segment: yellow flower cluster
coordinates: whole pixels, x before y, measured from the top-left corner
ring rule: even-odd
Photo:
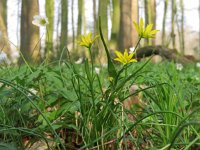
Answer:
[[[132,52],[129,56],[127,49],[126,48],[123,54],[120,52],[116,50],[115,52],[117,56],[117,58],[113,59],[120,62],[125,65],[132,62],[137,62],[137,60],[133,58],[133,57],[135,53],[136,52]]]
[[[82,35],[81,37],[81,41],[78,42],[80,46],[83,46],[87,48],[91,48],[92,45],[99,36],[97,34],[94,38],[94,39],[91,38],[92,34],[90,31],[87,35]]]
[[[152,30],[153,24],[148,24],[146,28],[144,26],[144,22],[142,18],[140,18],[139,26],[134,20],[133,22],[136,29],[138,33],[140,38],[155,38],[155,34],[160,30]]]

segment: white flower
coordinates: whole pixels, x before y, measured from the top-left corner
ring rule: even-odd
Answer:
[[[5,52],[1,51],[0,54],[0,64],[4,62],[7,62],[8,58],[7,59],[7,54]]]
[[[32,93],[28,93],[28,96],[32,96],[32,94],[36,95],[38,91],[33,88],[30,88],[32,89],[28,89],[30,90],[28,91]]]
[[[119,100],[115,98],[114,101],[114,105],[117,105],[119,102]]]
[[[96,75],[97,73],[99,76],[100,72],[100,68],[96,67],[95,68]]]
[[[196,65],[197,68],[200,68],[200,62],[197,62]]]
[[[81,64],[83,62],[83,58],[81,57],[74,63],[77,64]]]
[[[48,23],[49,25],[48,18],[37,15],[36,14],[33,18],[32,24],[33,24],[39,27],[44,26],[46,26]]]
[[[78,119],[80,117],[81,113],[77,111],[75,111],[75,118]]]
[[[129,50],[129,54],[133,53],[135,51],[135,47],[130,47]]]
[[[103,63],[102,66],[102,67],[107,68],[108,67],[107,63]]]
[[[176,69],[180,71],[183,69],[183,65],[179,63],[176,64]]]

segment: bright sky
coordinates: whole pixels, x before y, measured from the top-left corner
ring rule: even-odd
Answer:
[[[17,42],[19,45],[19,39],[16,37],[20,37],[19,36],[17,32],[17,28],[19,32],[20,19],[16,16],[19,16],[18,12],[20,12],[20,4],[18,4],[18,1],[8,0],[8,31],[9,37],[12,42],[17,45]],[[198,31],[199,29],[199,19],[198,12],[199,0],[184,0],[185,6],[185,20],[186,26],[184,27],[188,27],[192,30]],[[86,0],[85,4],[87,28],[92,28],[92,9],[92,0]],[[162,22],[163,10],[164,6],[162,1],[161,1],[157,7],[157,28],[161,30],[162,28]],[[45,16],[44,6],[45,2],[45,0],[39,0],[40,6],[40,15]],[[75,27],[76,29],[77,15],[77,0],[74,0],[74,17]],[[69,5],[69,30],[70,32],[72,28],[71,23],[71,2]],[[59,4],[60,0],[56,0],[55,3],[55,11],[58,12]],[[57,28],[57,21],[58,17],[56,14],[55,19],[55,28]],[[170,16],[168,16],[167,18],[167,22],[170,26]],[[41,30],[41,36],[45,32],[42,28]],[[170,10],[168,10],[168,15],[170,15]],[[179,6],[178,2],[180,1],[178,0],[177,1],[177,6]]]

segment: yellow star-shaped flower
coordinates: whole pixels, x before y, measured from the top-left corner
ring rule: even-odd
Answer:
[[[78,42],[80,46],[83,46],[87,48],[90,48],[95,41],[99,36],[98,35],[94,37],[94,39],[91,38],[92,33],[90,32],[86,35],[82,35],[81,37],[81,41]]]
[[[116,50],[115,52],[117,56],[117,58],[113,59],[120,62],[124,65],[125,65],[132,62],[137,62],[137,60],[132,57],[134,56],[135,52],[133,52],[129,55],[127,50],[126,48],[123,55],[121,52],[120,52]]]
[[[155,34],[160,30],[152,30],[153,24],[148,24],[146,28],[144,26],[144,22],[142,18],[140,18],[139,26],[134,20],[133,22],[137,32],[138,32],[140,38],[155,38]]]

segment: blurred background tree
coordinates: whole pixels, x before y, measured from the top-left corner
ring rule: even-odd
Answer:
[[[7,0],[0,0],[0,51],[4,50],[10,57],[11,50],[10,52],[10,48],[7,30]]]
[[[47,29],[45,43],[45,53],[46,55],[50,55],[51,56],[47,56],[45,57],[49,57],[51,58],[53,54],[53,39],[54,23],[54,0],[46,0],[45,3],[45,7],[46,15],[48,19],[49,25],[48,23]]]
[[[39,62],[41,57],[40,48],[40,44],[39,29],[38,27],[33,25],[32,22],[33,18],[35,15],[39,15],[39,5],[38,0],[22,0],[21,9],[21,20],[20,39],[20,50],[25,59],[30,62]],[[22,62],[23,62],[22,58],[21,61]]]

